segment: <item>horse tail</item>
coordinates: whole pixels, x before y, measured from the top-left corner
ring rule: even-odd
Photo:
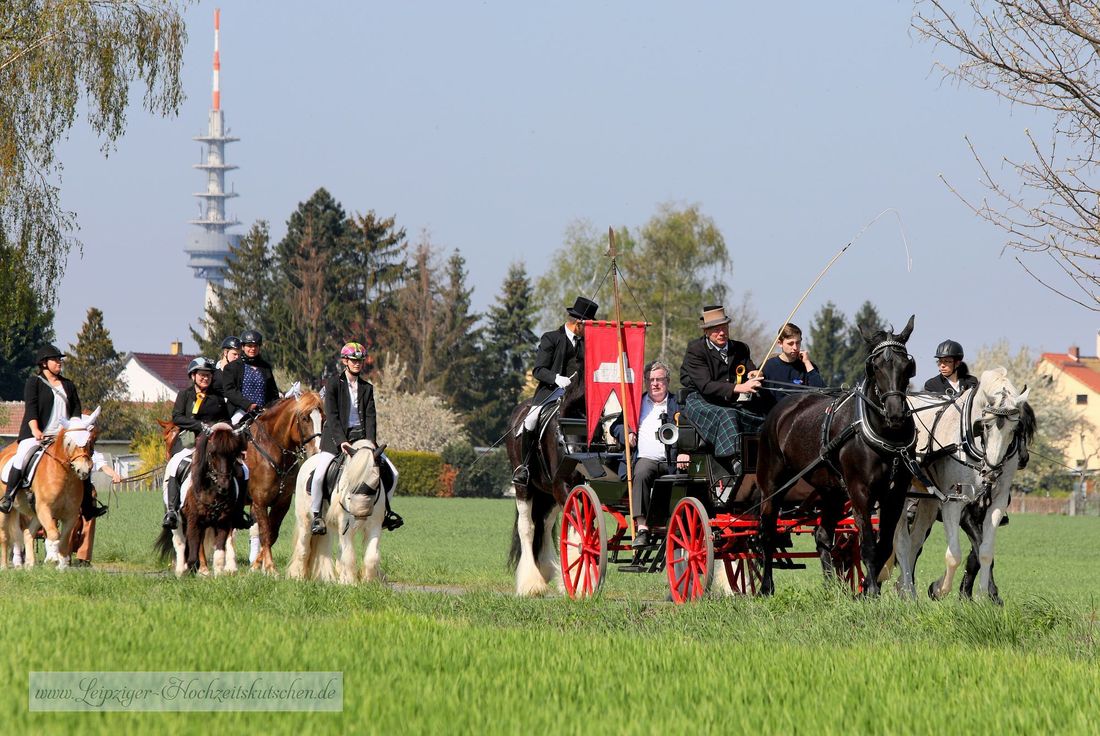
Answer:
[[[173,536],[172,530],[167,528],[162,528],[161,532],[154,544],[154,550],[158,555],[161,562],[169,560],[174,553]]]

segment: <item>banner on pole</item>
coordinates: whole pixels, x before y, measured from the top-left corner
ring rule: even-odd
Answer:
[[[623,322],[620,326],[613,321],[585,321],[584,343],[585,347],[585,377],[587,436],[590,442],[610,394],[615,394],[622,408],[628,431],[637,429],[642,390],[646,322]],[[621,382],[625,384],[626,396],[620,396],[619,334],[620,329],[622,335],[624,375]]]

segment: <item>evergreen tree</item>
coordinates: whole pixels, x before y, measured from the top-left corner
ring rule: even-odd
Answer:
[[[846,340],[847,326],[846,318],[833,302],[829,301],[816,313],[809,331],[811,358],[817,366],[826,385],[838,386],[846,380],[850,359],[850,350]]]
[[[369,353],[380,345],[381,335],[387,327],[386,318],[394,312],[397,291],[405,281],[408,271],[406,260],[406,231],[396,227],[396,217],[379,218],[373,210],[364,215],[355,216],[351,222],[350,246],[341,263],[341,272],[347,275],[348,311],[345,319],[353,334],[361,335]]]
[[[480,388],[486,397],[481,406],[472,412],[467,426],[475,443],[488,444],[494,442],[504,434],[509,416],[521,399],[537,338],[533,331],[536,309],[531,283],[522,262],[510,267],[495,304],[490,308],[484,330],[485,339],[478,376]]]
[[[22,400],[25,382],[34,370],[34,357],[39,346],[54,341],[53,310],[45,306],[45,301],[32,286],[32,279],[25,265],[23,251],[7,244],[0,228],[0,400]]]
[[[845,381],[853,386],[864,375],[867,346],[860,331],[861,327],[864,333],[870,335],[880,330],[886,329],[887,323],[881,316],[876,307],[869,301],[865,301],[855,315],[852,322],[847,331],[846,345],[848,364],[845,374]]]
[[[481,331],[476,327],[480,315],[471,312],[471,297],[474,289],[466,286],[467,272],[464,259],[456,249],[448,261],[446,269],[446,281],[440,293],[440,324],[436,344],[437,351],[444,358],[433,381],[434,392],[446,399],[452,408],[457,411],[466,419],[472,411],[485,400],[483,389],[475,384],[482,359],[479,349]]]
[[[65,365],[65,374],[77,385],[84,411],[91,413],[97,406],[102,408],[99,424],[101,434],[106,437],[124,436],[128,427],[123,399],[128,386],[121,374],[126,358],[116,350],[109,332],[105,326],[102,311],[91,306],[74,345],[70,345],[69,356]]]
[[[436,343],[441,331],[438,322],[442,317],[432,251],[430,243],[426,238],[417,245],[405,284],[395,293],[395,308],[387,320],[385,335],[386,348],[401,358],[410,369],[405,385],[399,388],[412,393],[423,393],[438,373],[437,365],[449,359]]]
[[[239,243],[228,260],[224,285],[213,287],[218,302],[210,307],[207,319],[200,319],[202,333],[191,328],[191,337],[198,345],[202,354],[212,358],[220,355],[220,342],[227,336],[238,336],[245,330],[256,329],[266,336],[271,334],[273,327],[272,306],[278,296],[274,288],[274,275],[268,222],[261,220],[256,222]]]

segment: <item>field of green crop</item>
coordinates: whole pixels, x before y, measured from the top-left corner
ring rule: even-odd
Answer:
[[[899,600],[890,587],[880,600],[861,601],[822,585],[817,570],[779,571],[774,599],[713,599],[680,608],[665,603],[665,578],[612,572],[600,599],[578,603],[558,598],[519,600],[508,596],[512,580],[504,562],[515,505],[493,500],[398,499],[407,526],[383,537],[383,566],[393,587],[304,584],[250,574],[214,579],[174,579],[150,553],[160,516],[159,501],[148,494],[124,494],[100,525],[94,570],[5,571],[0,576],[0,619],[5,622],[0,668],[0,721],[9,733],[294,733],[302,730],[351,733],[832,733],[1095,733],[1095,702],[1100,689],[1100,519],[1015,516],[998,538],[997,578],[1007,605]],[[184,671],[342,671],[344,690],[342,713],[28,713],[28,672],[45,670]],[[920,562],[919,580],[927,584],[942,566],[942,535],[936,532]],[[288,520],[275,557],[284,564],[292,526]]]

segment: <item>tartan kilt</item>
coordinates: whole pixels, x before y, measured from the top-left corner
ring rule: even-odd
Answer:
[[[713,446],[715,457],[727,457],[740,454],[741,445],[740,438],[741,433],[755,434],[759,432],[764,420],[763,416],[736,406],[728,407],[711,404],[704,400],[697,391],[688,396],[683,409],[683,414],[697,430],[698,434]]]

